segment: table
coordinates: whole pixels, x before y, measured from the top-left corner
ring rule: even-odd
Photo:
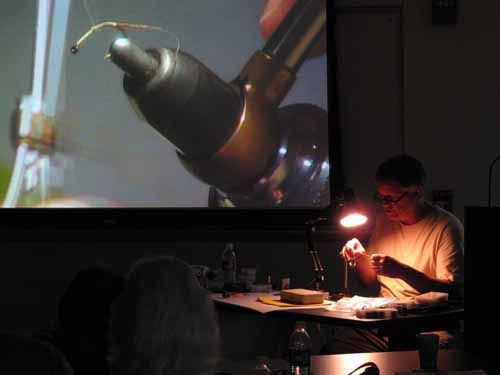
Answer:
[[[392,375],[396,371],[412,371],[419,368],[419,360],[417,351],[400,351],[395,352],[361,353],[332,355],[316,356],[312,356],[312,368],[315,375],[347,374],[363,363],[368,362],[373,362],[380,368],[380,375]],[[454,350],[440,350],[438,356],[438,369],[450,371],[453,370],[469,370],[479,368],[468,354],[462,351]]]
[[[401,372],[405,371],[410,372],[419,368],[419,360],[417,351],[398,351],[394,352],[360,353],[329,355],[312,356],[311,361],[312,373],[315,375],[346,375],[362,364],[368,362],[373,362],[380,368],[380,375],[393,375],[396,371]],[[440,350],[438,356],[438,369],[448,371],[471,370],[481,368],[469,354],[459,350]],[[231,374],[246,375],[252,373],[252,367],[257,361],[224,361],[219,365],[218,372],[227,375]],[[272,359],[267,361],[272,371],[287,368],[287,362],[281,359]],[[361,373],[361,371],[357,371],[356,374]],[[414,373],[418,375],[418,371]]]
[[[416,333],[450,329],[457,327],[459,319],[463,319],[464,308],[450,308],[440,311],[433,311],[423,314],[409,313],[408,315],[390,319],[359,319],[353,313],[349,314],[333,311],[320,307],[301,307],[286,308],[263,304],[256,301],[259,296],[271,296],[277,293],[240,293],[225,299],[221,294],[211,295],[219,313],[226,355],[240,358],[250,358],[258,354],[267,354],[273,356],[285,356],[288,336],[292,329],[294,321],[300,320],[328,325],[347,326],[368,329],[378,328],[383,336],[389,336],[389,347],[394,350],[411,349],[411,342],[409,338],[414,337]],[[307,328],[313,340],[313,348],[318,351],[330,339],[325,329],[318,328],[315,332]],[[262,338],[265,334],[270,338],[266,341]],[[260,347],[261,353],[255,351]],[[240,324],[244,320],[246,324]]]
[[[263,295],[270,296],[277,294],[272,292],[267,294],[263,293],[240,293],[225,299],[221,294],[215,294],[211,296],[217,306],[224,308],[263,314],[275,315],[288,318],[295,320],[304,320],[330,324],[348,326],[362,328],[379,328],[389,330],[398,330],[405,329],[411,326],[414,331],[421,331],[419,332],[442,330],[450,328],[450,323],[455,324],[459,320],[464,318],[464,307],[449,307],[434,311],[430,310],[424,313],[410,313],[389,319],[361,319],[352,314],[328,310],[328,306],[322,307],[313,306],[303,307],[278,307],[264,304],[257,301],[258,297]]]

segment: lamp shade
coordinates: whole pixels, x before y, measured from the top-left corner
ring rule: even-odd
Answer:
[[[339,222],[342,227],[347,228],[351,228],[358,227],[364,224],[368,221],[368,218],[365,210],[355,197],[354,193],[352,189],[347,189],[344,194],[344,198],[340,204],[341,209]]]
[[[342,226],[347,228],[360,226],[366,223],[368,219],[367,218],[364,214],[356,212],[353,212],[341,217],[340,222]]]

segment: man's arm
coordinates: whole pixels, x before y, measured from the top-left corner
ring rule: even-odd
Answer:
[[[437,292],[450,293],[452,289],[453,281],[433,278],[407,265],[402,264],[401,272],[399,277],[405,281],[420,293],[425,293],[433,291]]]
[[[398,261],[392,257],[382,254],[373,254],[369,260],[370,267],[375,273],[390,277],[402,279],[415,289],[420,293],[424,293],[433,291],[447,293],[455,292],[456,289],[460,287],[458,280],[457,282],[447,279],[433,278],[415,269],[410,266]]]
[[[377,275],[375,271],[370,264],[370,257],[365,254],[360,256],[356,260],[356,271],[359,278],[363,285],[367,287],[373,285],[377,282]]]
[[[347,262],[355,262],[356,266],[355,267],[357,274],[362,283],[366,286],[370,286],[377,282],[377,277],[376,273],[370,264],[369,257],[366,252],[363,246],[358,239],[354,238],[349,241],[347,241],[342,250],[341,254]]]

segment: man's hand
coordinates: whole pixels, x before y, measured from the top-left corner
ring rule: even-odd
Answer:
[[[373,254],[370,258],[370,265],[373,270],[378,274],[390,277],[401,278],[404,273],[405,265],[390,256],[382,254]]]
[[[346,242],[346,243],[342,249],[341,254],[341,255],[346,261],[350,262],[355,261],[361,256],[367,255],[366,254],[366,252],[363,246],[358,239],[354,238]]]
[[[353,238],[344,245],[340,254],[345,259],[349,266],[355,268],[356,271],[362,283],[366,286],[374,284],[377,280],[377,275],[373,268],[369,265],[369,259],[363,246],[357,238]]]

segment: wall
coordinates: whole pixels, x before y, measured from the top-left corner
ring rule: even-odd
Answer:
[[[339,122],[341,129],[341,146],[346,185],[355,189],[356,196],[367,204],[371,204],[374,190],[374,172],[378,164],[386,158],[403,150],[402,104],[403,86],[402,78],[401,19],[401,9],[398,1],[360,1],[356,7],[349,4],[352,2],[340,2],[337,17],[336,34],[337,32],[336,65],[338,82]]]
[[[455,213],[463,220],[464,205],[487,205],[488,179],[488,165],[500,152],[498,141],[500,133],[500,119],[499,92],[500,76],[498,69],[500,62],[500,51],[497,47],[500,28],[498,17],[500,6],[497,2],[468,0],[459,1],[458,25],[439,27],[431,25],[431,1],[410,0],[404,2],[404,96],[405,148],[424,162],[428,171],[431,189],[440,188],[452,189],[455,195]],[[497,167],[494,182],[496,204],[500,204],[500,171]]]

